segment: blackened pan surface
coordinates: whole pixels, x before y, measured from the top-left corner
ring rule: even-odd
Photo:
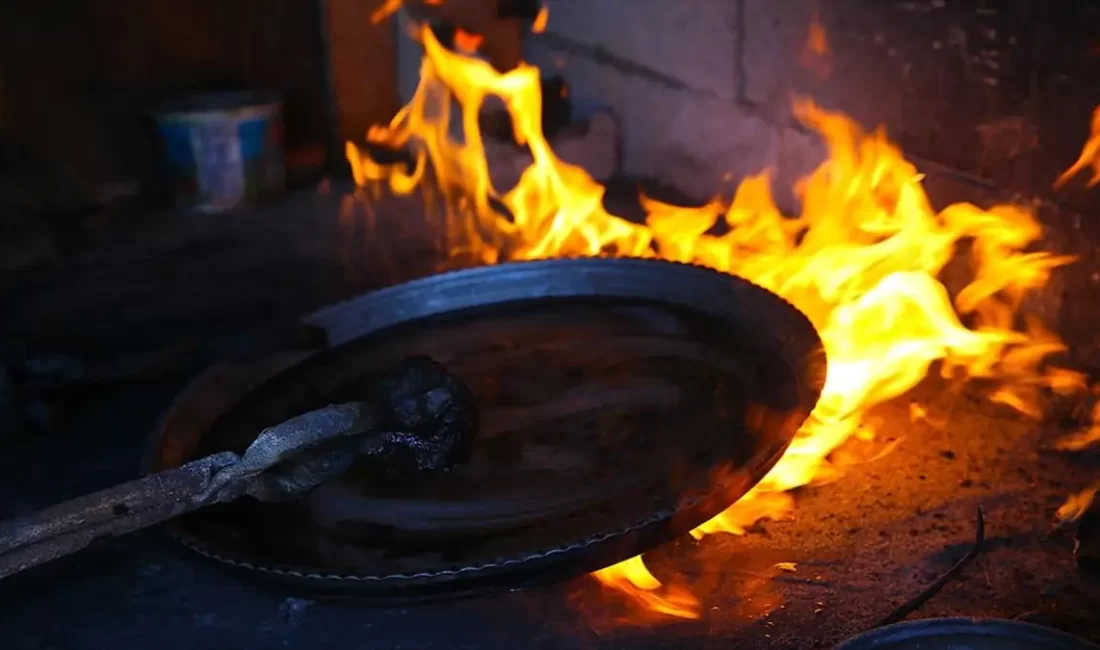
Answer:
[[[815,404],[825,377],[825,354],[810,321],[782,299],[744,280],[699,267],[651,260],[583,259],[517,263],[453,272],[399,285],[333,306],[309,317],[306,324],[325,330],[329,347],[277,373],[218,410],[210,426],[191,426],[198,399],[181,398],[151,445],[149,470],[167,468],[218,450],[242,451],[262,428],[326,404],[362,398],[362,382],[408,355],[428,354],[465,382],[477,397],[482,423],[470,463],[414,485],[389,484],[358,470],[300,500],[282,505],[242,501],[193,514],[172,524],[169,531],[188,547],[218,561],[315,589],[371,598],[420,598],[563,580],[621,561],[685,533],[722,511],[750,489],[775,464]]]

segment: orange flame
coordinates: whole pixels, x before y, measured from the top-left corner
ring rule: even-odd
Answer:
[[[454,35],[454,43],[457,50],[469,54],[477,53],[484,41],[484,37],[478,34],[466,31],[460,28],[456,28]]]
[[[370,20],[372,24],[378,24],[388,19],[398,12],[404,5],[405,0],[385,0],[371,15]],[[439,6],[443,4],[444,0],[418,0],[424,4],[435,6]]]
[[[1078,520],[1088,511],[1100,489],[1100,483],[1096,483],[1078,492],[1072,494],[1062,506],[1055,513],[1054,523],[1056,528],[1060,528]]]
[[[400,196],[411,193],[433,175],[432,195],[446,206],[444,235],[450,253],[482,263],[573,255],[653,256],[705,265],[746,278],[788,299],[811,319],[824,343],[830,362],[820,402],[776,467],[738,503],[691,533],[697,538],[720,532],[742,534],[755,520],[788,516],[794,506],[789,490],[836,476],[842,469],[829,460],[833,451],[852,437],[871,439],[875,431],[862,417],[870,408],[907,393],[939,362],[944,375],[998,381],[996,399],[1030,414],[1039,412],[1037,388],[1055,383],[1041,368],[1044,358],[1062,344],[1036,325],[1017,330],[1016,313],[1027,292],[1045,285],[1052,269],[1070,260],[1026,249],[1041,236],[1041,227],[1025,209],[1005,204],[986,210],[970,204],[954,204],[936,213],[925,193],[918,172],[881,130],[868,134],[844,115],[823,110],[807,99],[795,100],[794,115],[826,141],[830,157],[797,186],[803,209],[798,217],[784,217],[773,201],[767,172],[743,180],[731,201],[716,200],[702,208],[678,207],[643,197],[647,218],[642,226],[608,213],[602,205],[604,188],[580,168],[558,159],[541,131],[540,70],[526,64],[501,74],[485,62],[444,49],[427,28],[418,31],[425,51],[417,93],[388,126],[371,128],[369,140],[395,148],[409,148],[416,159],[411,167],[382,165],[350,142],[346,150],[357,184],[370,187],[383,183]],[[478,116],[488,95],[500,96],[512,120],[516,140],[529,148],[533,161],[513,188],[503,191],[491,183]],[[698,605],[677,590],[663,589],[639,556],[593,574],[604,584],[616,588],[650,610],[678,617],[698,616]],[[953,299],[937,277],[965,240],[975,277]],[[718,220],[729,227],[725,235],[709,234]],[[452,116],[453,99],[462,111]]]
[[[832,73],[831,56],[831,50],[826,30],[821,22],[818,13],[814,12],[811,16],[807,37],[804,44],[800,60],[803,66],[813,71],[822,79],[828,78]]]
[[[1056,189],[1061,187],[1072,178],[1089,166],[1093,169],[1093,174],[1088,183],[1088,187],[1092,187],[1100,183],[1100,104],[1094,110],[1091,122],[1091,131],[1090,136],[1084,145],[1077,161],[1066,170],[1056,181],[1054,185]]]
[[[1091,425],[1084,429],[1067,435],[1054,442],[1054,446],[1057,450],[1074,452],[1084,450],[1093,446],[1100,442],[1100,401],[1093,406],[1091,414]]]
[[[372,24],[378,24],[388,19],[402,8],[403,4],[403,0],[385,0],[372,14],[370,19]]]
[[[541,33],[545,31],[549,17],[549,11],[547,6],[542,5],[534,20],[531,28],[533,33]]]
[[[664,589],[665,593],[657,593],[664,585],[651,574],[645,565],[641,556],[636,556],[630,559],[592,573],[602,584],[617,589],[627,595],[646,611],[673,617],[687,619],[698,619],[700,603],[691,593],[680,589]]]

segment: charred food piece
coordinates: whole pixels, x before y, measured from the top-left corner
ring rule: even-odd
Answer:
[[[383,434],[365,439],[360,454],[390,480],[414,479],[422,473],[445,470],[455,464],[465,463],[470,460],[473,442],[479,423],[475,399],[469,388],[429,357],[420,356],[407,359],[371,384],[368,401],[377,406],[382,417],[381,427]]]
[[[427,473],[445,470],[454,464],[468,462],[478,424],[478,414],[472,391],[429,357],[413,357],[403,361],[391,371],[367,383],[365,401],[334,405],[298,416],[264,431],[244,454],[243,461],[265,467],[262,472],[250,480],[247,490],[250,495],[263,501],[277,501],[300,496],[348,471],[353,465],[364,463],[372,474],[393,484],[417,481]]]

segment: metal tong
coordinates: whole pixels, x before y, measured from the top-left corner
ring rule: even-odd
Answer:
[[[476,413],[466,388],[431,360],[418,358],[404,361],[396,372],[376,383],[384,388],[382,399],[334,405],[300,415],[261,432],[243,454],[221,452],[146,477],[89,494],[21,518],[0,522],[0,579],[78,551],[98,541],[134,532],[211,505],[231,501],[246,495],[265,501],[278,501],[298,497],[347,471],[355,462],[371,456],[383,462],[382,472],[440,471],[462,457],[476,428]]]

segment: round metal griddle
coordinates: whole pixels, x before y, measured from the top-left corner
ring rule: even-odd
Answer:
[[[1023,622],[997,619],[935,618],[905,622],[885,626],[857,636],[837,646],[836,650],[956,650],[960,649],[985,650],[1099,650],[1097,646],[1082,639],[1053,629]]]
[[[305,320],[326,333],[329,347],[312,355],[272,358],[252,367],[219,368],[204,377],[174,405],[151,444],[148,470],[168,468],[215,451],[244,449],[261,429],[308,410],[361,397],[363,381],[409,355],[428,354],[467,384],[476,396],[482,421],[471,462],[416,484],[390,484],[355,468],[340,480],[293,502],[275,504],[244,501],[208,509],[173,522],[169,531],[189,548],[218,561],[318,590],[381,598],[422,598],[563,580],[621,561],[685,533],[722,511],[749,490],[777,461],[815,404],[825,377],[825,355],[811,322],[782,299],[744,280],[699,267],[652,260],[582,259],[516,263],[451,272],[392,287],[324,309]]]

